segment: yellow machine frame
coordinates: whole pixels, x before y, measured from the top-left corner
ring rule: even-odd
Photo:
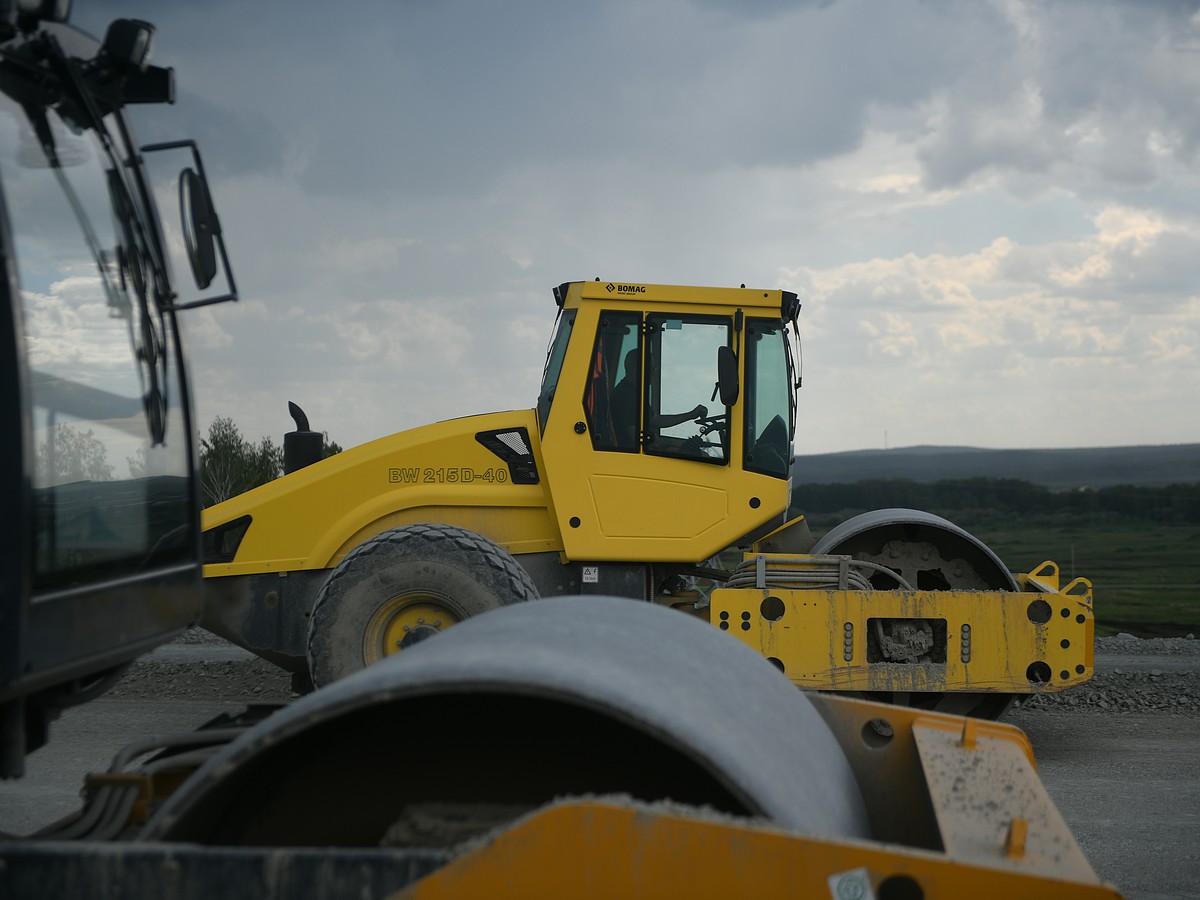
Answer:
[[[884,692],[940,692],[949,690],[985,693],[1027,693],[1031,687],[1057,691],[1086,682],[1094,673],[1094,623],[1091,584],[1079,577],[1060,590],[1058,566],[1046,561],[1031,575],[1019,575],[1022,592],[980,591],[881,591],[759,588],[717,589],[711,595],[708,620],[763,654],[800,687],[817,690]],[[879,657],[876,621],[937,622],[944,631],[946,659],[936,662],[883,662]],[[777,557],[798,569],[808,557]],[[748,559],[769,559],[769,554],[747,554]]]
[[[728,407],[728,459],[721,465],[643,452],[596,450],[584,406],[601,323],[612,314],[710,316],[727,322],[738,367],[746,368],[743,322],[786,322],[798,309],[795,296],[782,291],[594,282],[564,284],[556,292],[567,334],[548,417],[533,410],[503,412],[446,421],[384,437],[308,466],[205,511],[208,593],[205,626],[294,669],[304,666],[302,645],[269,656],[276,621],[306,618],[324,574],[371,537],[394,528],[428,522],[457,526],[487,537],[525,564],[553,569],[616,566],[639,585],[672,566],[692,567],[782,520],[791,498],[791,479],[754,472],[742,464],[746,449],[746,391]],[[840,691],[1020,693],[1060,690],[1088,680],[1093,674],[1091,588],[1083,578],[1059,591],[1057,566],[1046,562],[1014,591],[809,589],[800,584],[777,589],[718,588],[697,603],[678,602],[770,657],[801,687]],[[946,658],[920,662],[884,661],[877,652],[879,624],[908,620],[936,630]],[[520,436],[535,474],[523,484],[479,435],[503,432]],[[459,618],[426,614],[425,604],[399,610],[375,630],[390,637],[372,659],[399,643],[391,637],[431,618],[444,628]],[[803,569],[806,557],[759,554],[774,565]],[[586,572],[562,579],[567,592],[588,592]],[[242,623],[255,617],[256,635],[245,637]],[[591,593],[618,593],[600,581]]]
[[[231,561],[205,565],[207,579],[266,572],[331,568],[365,539],[399,525],[433,521],[462,526],[488,537],[515,555],[548,551],[560,552],[563,561],[695,562],[710,557],[788,508],[790,481],[744,470],[740,465],[715,466],[667,457],[593,451],[587,430],[579,431],[593,334],[604,312],[680,311],[692,315],[780,317],[784,292],[656,285],[613,285],[584,281],[569,287],[562,309],[577,311],[573,331],[584,338],[570,342],[556,391],[556,405],[542,434],[534,410],[503,412],[434,423],[363,444],[205,510],[202,525],[205,533],[248,517],[254,518]],[[538,484],[514,484],[503,464],[475,439],[479,432],[524,428],[541,478]],[[741,459],[743,418],[741,403],[732,405],[730,460]]]

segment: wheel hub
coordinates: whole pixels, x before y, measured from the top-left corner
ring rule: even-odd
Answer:
[[[404,649],[439,633],[441,629],[437,626],[421,624],[414,628],[408,631],[405,635],[398,643],[398,649]]]
[[[458,611],[450,599],[426,592],[402,594],[392,598],[380,606],[368,623],[363,636],[363,658],[365,664],[370,664],[429,638],[463,619],[465,615]]]

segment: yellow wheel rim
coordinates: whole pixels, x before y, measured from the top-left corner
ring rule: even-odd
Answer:
[[[434,592],[419,591],[398,595],[385,602],[374,614],[366,626],[363,642],[363,660],[368,665],[447,628],[466,617],[451,600]]]

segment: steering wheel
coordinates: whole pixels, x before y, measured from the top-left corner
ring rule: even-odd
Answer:
[[[701,417],[695,420],[700,427],[700,435],[707,435],[714,431],[724,432],[727,426],[728,416],[724,414],[707,417]]]

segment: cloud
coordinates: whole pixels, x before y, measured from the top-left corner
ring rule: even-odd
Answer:
[[[113,318],[110,314],[100,278],[94,275],[68,275],[51,283],[48,293],[23,292],[24,320],[30,364],[35,369],[58,372],[66,368],[84,371],[90,368],[110,369],[128,365],[130,354],[130,338],[123,320]]]
[[[176,67],[181,94],[174,109],[138,111],[143,138],[200,136],[244,301],[183,317],[193,347],[201,425],[220,413],[282,433],[287,399],[297,399],[343,445],[446,416],[532,405],[553,317],[550,286],[582,278],[791,287],[802,293],[809,373],[801,403],[806,450],[877,446],[885,426],[893,444],[933,440],[1001,446],[1197,440],[1196,423],[1179,419],[1200,386],[1196,369],[1200,110],[1200,24],[1196,4],[1001,0],[976,4],[671,0],[666,2],[398,4],[366,0],[350,14],[328,4],[105,2],[76,10],[102,24],[115,15],[139,15],[159,24],[158,63]]]
[[[882,258],[820,270],[805,267],[780,272],[782,284],[795,286],[805,299],[809,385],[818,384],[818,409],[841,406],[859,419],[854,431],[864,446],[878,445],[880,432],[890,426],[893,441],[940,442],[939,431],[972,436],[965,442],[983,446],[1094,445],[1124,442],[1112,430],[1115,422],[1139,421],[1136,441],[1171,441],[1182,393],[1200,386],[1200,222],[1172,221],[1138,210],[1111,207],[1095,217],[1093,234],[1078,242],[1027,246],[1002,238],[975,253]]]
[[[982,173],[1036,172],[1129,185],[1145,185],[1158,178],[1165,156],[1194,165],[1200,133],[1200,68],[1197,64],[1200,25],[1194,4],[1174,3],[1136,4],[1030,3],[1012,1],[996,5],[1001,14],[999,37],[973,34],[983,50],[937,93],[937,113],[919,154],[930,188],[959,185]]]
[[[207,174],[216,179],[252,173],[277,172],[291,164],[286,132],[264,112],[256,110],[232,109],[206,100],[185,89],[180,91],[179,105],[186,113],[169,121],[150,115],[138,116],[139,136],[143,143],[175,140],[183,133],[194,139],[203,148]]]

